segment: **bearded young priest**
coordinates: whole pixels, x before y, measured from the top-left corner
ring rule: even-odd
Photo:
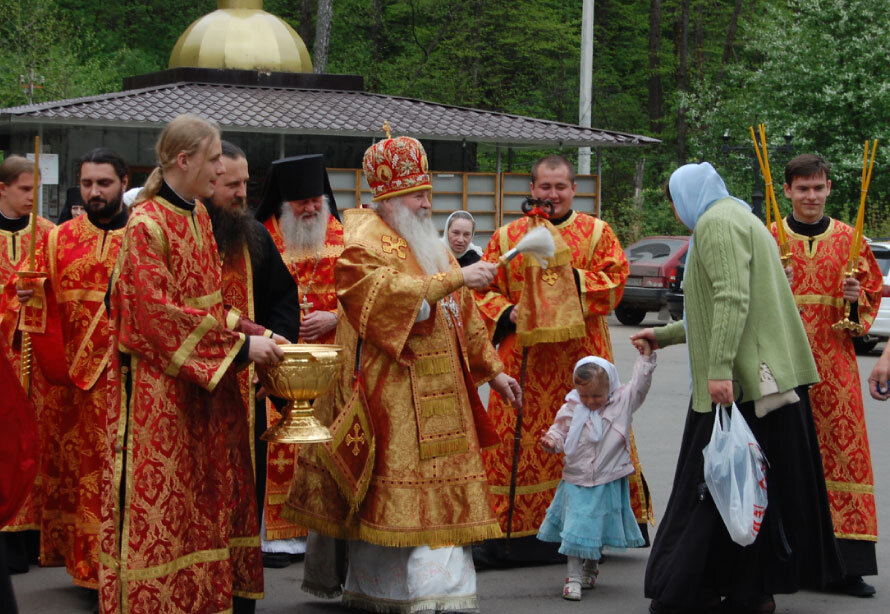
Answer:
[[[222,263],[222,293],[224,304],[237,309],[249,319],[289,340],[297,340],[300,330],[299,291],[269,233],[247,208],[248,161],[244,151],[224,139],[221,143],[225,171],[218,179],[207,208]],[[250,366],[237,374],[253,437],[252,443],[256,481],[256,496],[260,519],[264,567],[284,567],[291,563],[291,554],[302,554],[304,546],[289,539],[306,534],[304,529],[280,519],[281,503],[270,503],[285,496],[293,473],[293,466],[296,452],[294,446],[268,443],[260,437],[268,426],[266,398],[257,396],[254,366]]]

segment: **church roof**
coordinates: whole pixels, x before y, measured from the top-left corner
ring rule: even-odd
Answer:
[[[514,115],[360,91],[255,86],[182,81],[155,85],[106,94],[0,109],[0,124],[80,125],[110,127],[126,126],[159,127],[181,113],[194,113],[216,121],[224,131],[265,132],[289,134],[380,137],[383,120],[389,121],[396,135],[406,134],[420,139],[514,145],[576,147],[612,147],[657,144],[658,140],[650,137]]]

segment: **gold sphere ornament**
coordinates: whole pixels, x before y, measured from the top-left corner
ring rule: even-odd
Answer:
[[[312,344],[285,344],[280,346],[284,354],[284,360],[277,365],[269,367],[258,367],[257,371],[260,381],[270,395],[289,400],[288,404],[281,410],[282,418],[262,435],[263,440],[279,443],[319,443],[331,440],[331,433],[315,416],[310,402],[330,389],[336,382],[341,372],[341,364],[344,358],[343,347],[336,345]]]
[[[169,68],[187,67],[311,73],[313,69],[310,55],[305,44],[293,28],[282,19],[263,10],[263,0],[218,0],[218,9],[194,21],[179,38],[172,51],[168,65]]]

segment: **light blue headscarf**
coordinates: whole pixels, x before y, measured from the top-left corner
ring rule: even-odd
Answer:
[[[699,164],[687,164],[674,171],[669,180],[669,188],[673,203],[681,222],[693,231],[700,216],[704,214],[713,203],[723,198],[731,198],[750,211],[751,207],[743,201],[730,196],[723,180],[709,162],[703,162]]]

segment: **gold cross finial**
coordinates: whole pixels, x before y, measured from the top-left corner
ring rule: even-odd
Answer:
[[[385,120],[383,124],[383,131],[385,132],[386,136],[387,139],[391,139],[391,127],[388,122],[388,121]]]

